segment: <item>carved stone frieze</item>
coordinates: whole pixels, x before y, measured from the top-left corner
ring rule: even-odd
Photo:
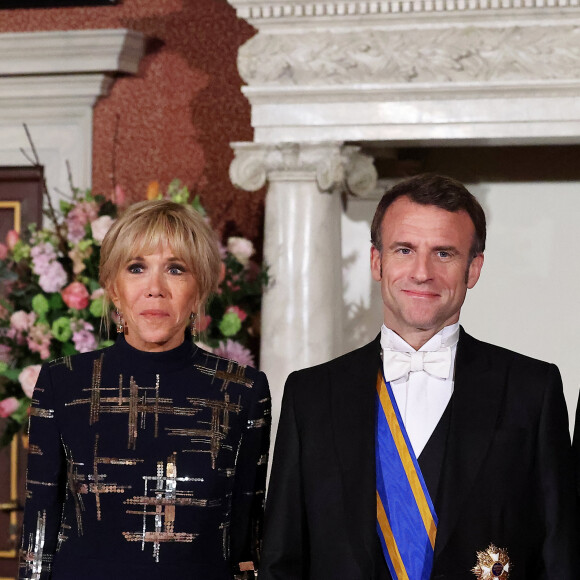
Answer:
[[[516,83],[530,81],[580,81],[580,23],[543,26],[539,21],[537,25],[489,26],[460,26],[396,29],[339,30],[306,34],[277,34],[259,33],[240,48],[238,62],[241,77],[251,86],[321,86],[435,83]]]
[[[242,189],[250,191],[256,191],[265,185],[267,180],[276,176],[281,179],[300,176],[305,179],[314,179],[320,192],[332,192],[345,189],[354,195],[363,196],[371,194],[376,187],[377,173],[371,157],[360,152],[357,146],[344,146],[339,143],[306,144],[286,143],[275,145],[264,145],[253,143],[232,143],[236,155],[230,166],[230,178],[233,184]]]

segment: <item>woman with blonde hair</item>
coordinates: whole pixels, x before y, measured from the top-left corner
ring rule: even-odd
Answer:
[[[221,262],[213,232],[200,215],[187,206],[164,200],[140,202],[130,207],[108,232],[101,247],[100,282],[116,311],[118,337],[114,345],[103,350],[62,358],[43,366],[33,397],[20,579],[38,580],[179,579],[225,580],[239,577],[257,566],[269,442],[270,398],[265,374],[206,352],[192,342],[195,321],[219,281]]]

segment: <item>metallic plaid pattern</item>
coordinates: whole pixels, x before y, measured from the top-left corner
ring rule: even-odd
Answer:
[[[135,562],[135,578],[169,577],[183,559],[184,577],[231,578],[238,561],[256,560],[264,499],[270,422],[270,398],[264,374],[204,352],[187,342],[170,353],[156,353],[151,357],[133,350],[121,338],[120,343],[103,351],[59,359],[43,367],[33,402],[25,516],[20,579],[72,578],[70,570],[90,560],[92,569],[103,565],[103,578],[117,562]]]

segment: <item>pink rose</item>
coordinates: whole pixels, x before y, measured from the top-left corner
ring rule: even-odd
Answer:
[[[17,398],[13,397],[9,397],[0,401],[0,418],[6,418],[8,417],[17,410],[19,406],[19,402]]]
[[[92,236],[96,243],[96,244],[100,246],[106,234],[111,226],[115,220],[110,216],[104,215],[91,222],[91,226]]]
[[[20,237],[18,232],[14,230],[11,230],[7,233],[6,238],[6,243],[9,249],[13,250],[17,242],[19,241]]]
[[[64,302],[70,309],[81,310],[87,307],[89,303],[89,293],[86,287],[81,282],[73,282],[61,291],[61,295]]]
[[[36,319],[36,314],[33,312],[27,313],[22,310],[20,310],[13,313],[10,318],[10,324],[11,328],[18,332],[25,332],[29,330],[34,323]]]
[[[21,385],[22,389],[24,393],[27,397],[32,398],[33,391],[39,375],[41,369],[41,365],[31,365],[26,367],[25,367],[19,375],[18,379]]]
[[[227,241],[227,249],[241,264],[245,265],[249,262],[249,258],[254,254],[254,248],[252,242],[246,238],[238,237],[230,237]]]
[[[5,260],[8,254],[8,248],[5,244],[1,243],[0,244],[0,260]]]

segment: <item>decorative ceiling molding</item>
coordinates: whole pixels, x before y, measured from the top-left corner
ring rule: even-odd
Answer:
[[[446,15],[469,12],[526,12],[550,9],[564,10],[579,8],[579,0],[358,0],[294,1],[288,0],[228,0],[236,8],[238,17],[260,27],[276,24],[310,20],[354,20],[375,19],[384,15],[388,16],[408,14],[425,14],[430,15],[438,13]]]

